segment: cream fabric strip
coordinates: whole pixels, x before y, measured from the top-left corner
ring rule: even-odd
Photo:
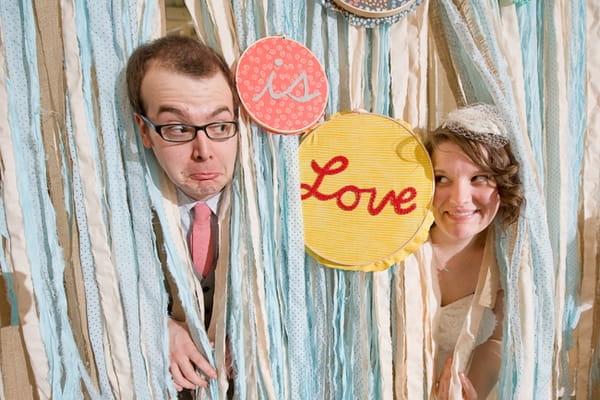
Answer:
[[[381,29],[372,29],[371,54],[371,72],[369,77],[371,89],[371,98],[370,100],[372,112],[378,112],[382,101],[384,99],[379,99],[377,95],[379,90],[380,84],[379,73],[381,52],[382,52],[381,46],[384,41],[389,40],[389,33],[387,37],[381,37]]]
[[[349,89],[351,110],[359,110],[364,108],[363,99],[364,87],[364,83],[363,79],[364,75],[365,36],[365,32],[363,28],[356,27],[355,25],[348,25],[348,67],[350,79],[348,83]]]
[[[237,40],[235,27],[233,22],[234,18],[232,14],[232,7],[231,3],[225,3],[221,0],[206,0],[214,26],[216,30],[216,35],[222,53],[226,61],[231,65],[239,58],[240,54],[239,44]]]
[[[533,292],[534,282],[532,268],[532,261],[530,257],[531,251],[529,244],[530,240],[527,233],[523,238],[523,245],[521,251],[521,264],[519,270],[519,280],[518,285],[519,299],[519,310],[521,321],[521,331],[523,333],[520,339],[522,343],[521,349],[523,358],[522,363],[523,375],[519,393],[515,394],[515,398],[534,398],[535,377],[534,374],[535,370],[534,357],[528,356],[536,352],[534,337],[530,332],[535,332],[535,297]],[[520,338],[514,338],[516,341]]]
[[[420,351],[428,340],[426,335],[428,328],[432,323],[433,315],[429,307],[431,303],[428,295],[433,292],[430,282],[428,272],[420,266],[429,260],[426,243],[405,260],[403,273],[404,287],[404,307],[402,311],[406,318],[404,334],[405,357],[399,360],[404,360],[406,377],[403,383],[406,399],[421,399],[425,398],[429,385],[425,386],[426,379],[430,371],[425,362],[423,351]],[[397,332],[399,337],[403,332]]]
[[[394,300],[391,311],[391,315],[394,320],[394,327],[393,337],[395,347],[393,357],[396,360],[402,360],[402,362],[395,362],[393,366],[394,388],[394,395],[396,399],[402,399],[404,394],[404,389],[406,385],[406,365],[404,361],[406,353],[405,331],[406,321],[405,304],[404,277],[406,265],[406,259],[404,263],[399,263],[394,271],[394,284],[391,288]]]
[[[23,221],[23,215],[20,206],[16,175],[17,171],[14,156],[14,150],[8,116],[8,106],[6,101],[0,101],[0,146],[1,172],[5,205],[12,205],[5,208],[6,214],[6,221],[10,240],[7,244],[6,254],[9,265],[3,266],[8,272],[12,272],[15,280],[15,294],[18,302],[19,316],[24,340],[30,360],[36,360],[30,364],[34,376],[37,393],[41,399],[50,399],[52,395],[48,379],[49,370],[48,361],[40,332],[38,313],[34,293],[29,260],[27,254],[27,243]],[[8,99],[5,83],[8,81],[4,51],[0,51],[0,99]],[[0,35],[0,46],[4,40]]]
[[[87,113],[84,107],[84,101],[82,81],[82,70],[77,40],[74,4],[69,0],[61,0],[63,38],[65,53],[65,76],[71,110],[74,136],[82,182],[90,240],[96,268],[96,276],[103,314],[106,321],[111,321],[110,325],[104,325],[104,351],[106,356],[108,373],[113,389],[118,397],[134,392],[133,380],[127,346],[123,331],[125,324],[122,312],[120,292],[109,239],[101,211],[104,207],[97,191],[100,186],[96,179],[98,175],[90,149],[89,140],[90,136],[87,127]]]
[[[437,357],[437,350],[434,336],[435,328],[438,324],[439,318],[438,310],[440,303],[439,299],[436,294],[437,276],[437,271],[427,266],[433,265],[432,244],[428,241],[421,247],[421,251],[416,254],[420,256],[420,261],[419,261],[423,295],[422,298],[424,303],[423,326],[423,346],[425,350],[423,357],[423,369],[425,374],[423,381],[430,397],[437,381],[436,361]]]
[[[499,286],[497,280],[495,283],[493,279],[498,277],[495,257],[494,244],[494,235],[490,233],[487,238],[474,296],[468,313],[454,349],[450,392],[450,399],[458,400],[462,399],[462,387],[458,374],[462,371],[468,371],[472,354],[475,347],[477,337],[481,323],[482,316],[485,308],[492,306],[491,301],[493,298],[495,304],[496,294],[491,292],[497,291]],[[432,274],[438,268],[432,264]],[[437,303],[441,305],[441,295],[437,286],[440,302]]]
[[[429,2],[425,2],[390,27],[390,49],[391,97],[394,113],[394,118],[398,118],[408,122],[417,130],[427,127],[429,105],[427,96],[428,78],[428,60],[430,51],[428,34],[429,24],[428,14],[429,10]],[[436,110],[444,105],[443,101],[433,102]]]
[[[230,246],[229,233],[231,192],[229,187],[222,194],[220,199],[218,220],[219,232],[219,236],[218,247],[219,255],[215,272],[215,288],[214,293],[228,293],[229,253]],[[212,317],[208,332],[209,339],[215,343],[215,353],[218,376],[219,393],[223,394],[227,393],[228,381],[226,363],[226,354],[227,350],[226,337],[227,303],[225,296],[222,296],[223,301],[214,301]]]
[[[391,290],[389,278],[390,274],[388,270],[373,273],[373,297],[378,336],[379,352],[378,357],[380,361],[381,375],[381,385],[382,399],[393,399],[393,370],[392,368],[393,364],[392,339],[389,333],[391,332],[390,307]]]
[[[596,50],[600,39],[600,3],[592,1],[586,2],[587,33],[586,65],[587,71],[587,129],[584,148],[583,161],[582,184],[583,189],[580,231],[582,232],[582,241],[583,245],[581,283],[580,290],[581,314],[577,330],[576,359],[577,383],[576,392],[578,398],[591,398],[600,392],[600,385],[598,381],[590,393],[590,381],[592,377],[590,354],[593,353],[594,343],[598,343],[600,332],[598,320],[600,304],[596,301],[598,295],[596,291],[599,286],[600,274],[600,201],[598,194],[600,190],[600,112],[600,79],[600,53]]]
[[[201,13],[200,6],[201,2],[196,0],[185,0],[184,3],[189,13],[195,28],[198,38],[206,44],[206,39],[205,39],[207,35],[205,31],[206,26],[201,23],[202,19],[202,15]]]

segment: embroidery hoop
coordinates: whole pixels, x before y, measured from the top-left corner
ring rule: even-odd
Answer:
[[[252,43],[242,54],[236,65],[236,87],[242,105],[252,120],[269,132],[290,135],[303,133],[313,128],[324,116],[328,99],[329,87],[326,73],[321,63],[311,51],[304,45],[292,39],[281,36],[269,36]],[[301,64],[308,65],[312,71],[310,76],[316,77],[319,93],[314,104],[306,104],[310,107],[309,111],[298,111],[295,104],[282,110],[272,103],[267,107],[268,111],[280,115],[289,115],[285,122],[290,124],[290,119],[297,121],[301,116],[305,119],[292,126],[284,127],[276,123],[271,119],[263,118],[264,113],[250,96],[261,96],[263,91],[273,94],[267,87],[274,90],[271,85],[277,76],[275,69],[281,67],[285,68],[283,60],[274,57],[279,56],[289,61],[291,56],[298,60],[299,54],[281,50],[276,56],[272,55],[279,50],[276,42],[287,46],[287,50],[291,48],[307,59],[297,63],[296,67]],[[275,67],[266,62],[257,63],[258,57],[256,52],[263,52],[269,47],[269,61],[273,61]],[[305,74],[303,81],[298,81],[294,87],[303,86],[306,95],[310,88],[306,88],[307,84],[314,81],[309,80],[309,75]],[[263,89],[257,93],[256,89],[260,78],[265,80]],[[291,84],[285,91],[276,94],[283,93],[292,88]],[[294,79],[300,79],[300,74]],[[259,72],[256,68],[262,68]],[[254,69],[250,72],[248,68]],[[254,73],[252,77],[247,76]]]
[[[377,149],[386,148],[386,155],[377,154],[384,160],[393,160],[394,172],[389,169],[390,164],[385,164],[385,177],[393,182],[398,195],[406,183],[418,187],[419,199],[414,201],[419,203],[416,214],[408,216],[399,216],[388,211],[386,215],[377,216],[387,222],[374,224],[365,223],[364,210],[369,199],[363,198],[358,206],[363,215],[355,218],[330,205],[319,205],[316,199],[310,204],[302,200],[305,234],[305,248],[310,255],[325,266],[344,270],[353,270],[366,272],[381,271],[402,260],[414,251],[427,240],[429,229],[433,221],[432,206],[434,185],[432,162],[422,142],[406,122],[367,112],[346,112],[335,114],[303,136],[299,147],[299,157],[303,196],[307,193],[306,182],[313,182],[314,174],[310,172],[306,174],[308,164],[312,165],[312,160],[318,159],[317,164],[323,168],[323,161],[343,150],[352,149],[352,159],[362,166],[371,165],[373,160],[356,139],[368,138],[369,132],[381,135],[376,138]],[[382,230],[374,241],[371,237],[373,224]],[[347,175],[365,177],[364,170],[351,172],[349,167]],[[370,161],[354,159],[358,154],[364,154]],[[381,126],[393,127],[392,132],[382,132]],[[353,186],[359,182],[351,181],[345,188],[352,186],[360,190],[362,186]],[[407,158],[411,161],[403,167],[398,164]],[[383,191],[375,201],[378,205],[385,194]],[[419,174],[420,184],[413,183],[414,176]],[[387,135],[390,142],[382,142],[378,139]],[[324,191],[331,195],[331,187],[324,187]],[[354,232],[348,233],[347,226],[354,227]],[[340,189],[339,182],[334,182],[335,190]],[[408,172],[416,175],[397,177]],[[419,151],[420,157],[410,158]],[[371,131],[366,130],[364,126],[371,126]],[[419,167],[423,168],[422,174],[418,171]],[[354,120],[363,116],[362,121]],[[390,148],[391,141],[394,146]]]
[[[335,4],[342,9],[352,13],[359,16],[369,18],[379,18],[392,16],[400,13],[414,6],[418,1],[416,0],[410,0],[399,6],[389,9],[372,10],[359,7],[349,4],[349,1],[345,0],[332,0]]]

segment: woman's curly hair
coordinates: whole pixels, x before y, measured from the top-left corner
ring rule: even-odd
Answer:
[[[428,137],[425,144],[428,152],[431,156],[434,150],[441,144],[445,142],[451,142],[459,146],[468,157],[483,170],[489,172],[496,182],[500,200],[498,216],[501,227],[506,228],[516,222],[520,214],[520,210],[525,200],[522,190],[522,185],[518,174],[519,170],[519,164],[512,151],[511,144],[507,143],[501,147],[493,146],[481,141],[470,139],[456,133],[447,127],[442,126],[431,133]]]

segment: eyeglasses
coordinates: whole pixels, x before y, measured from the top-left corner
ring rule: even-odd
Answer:
[[[160,135],[163,140],[170,142],[175,142],[179,143],[193,141],[196,137],[199,130],[203,131],[210,140],[217,141],[224,141],[236,135],[238,128],[238,123],[234,121],[229,121],[213,122],[202,126],[198,126],[187,124],[172,124],[156,125],[143,115],[139,115],[142,120],[156,131]]]

